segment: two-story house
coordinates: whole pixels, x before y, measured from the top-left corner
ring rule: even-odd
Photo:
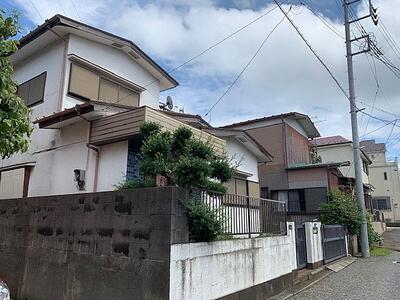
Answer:
[[[386,157],[386,145],[383,143],[376,143],[375,140],[367,140],[360,143],[362,149],[368,156],[372,163],[369,167],[369,178],[370,182],[375,188],[372,192],[372,209],[383,212],[386,222],[400,222],[400,182],[397,158],[393,161],[388,161]]]
[[[322,162],[335,162],[349,161],[348,165],[339,168],[343,176],[339,178],[340,189],[353,195],[356,193],[355,184],[354,156],[353,153],[353,142],[341,136],[330,136],[315,139],[311,142],[316,148],[316,154],[320,157]],[[373,190],[374,186],[370,184],[369,177],[369,167],[372,163],[365,152],[361,148],[361,158],[363,169],[362,178],[364,189],[364,195],[366,208],[371,208],[371,191]]]
[[[161,124],[165,130],[173,130],[181,126],[189,126],[197,138],[212,143],[216,152],[233,156],[232,149],[239,152],[237,156],[244,157],[245,163],[237,169],[244,179],[250,178],[258,184],[257,163],[273,159],[265,150],[260,150],[251,139],[242,133],[226,138],[213,135],[192,124],[174,119],[174,113],[160,110],[160,92],[176,87],[178,82],[173,78],[135,44],[130,41],[60,15],[56,15],[20,39],[19,49],[11,58],[14,68],[14,79],[18,85],[18,94],[32,110],[32,118],[34,129],[28,151],[0,161],[0,199],[71,193],[114,190],[116,184],[126,179],[136,179],[140,177],[138,165],[140,141],[140,126],[146,121],[152,121]]]
[[[224,126],[221,128],[226,129],[244,130],[272,155],[275,159],[271,162],[263,164],[258,166],[262,197],[287,201],[289,214],[316,213],[322,203],[327,203],[327,191],[338,187],[338,179],[341,175],[339,168],[348,162],[329,162],[325,163],[317,162],[312,152],[312,145],[309,140],[320,136],[319,132],[308,116],[297,112],[284,113],[286,114],[270,116]]]

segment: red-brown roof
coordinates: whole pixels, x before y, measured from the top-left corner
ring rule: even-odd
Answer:
[[[336,136],[325,137],[314,139],[311,143],[317,146],[332,145],[348,143],[351,143],[351,141],[341,136],[338,135]]]

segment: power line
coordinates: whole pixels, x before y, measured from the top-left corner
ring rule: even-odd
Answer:
[[[82,21],[81,17],[74,2],[74,0],[71,0],[72,5],[80,21]]]
[[[250,59],[245,66],[228,87],[225,91],[206,113],[204,116],[207,116],[214,108],[224,97],[235,84],[243,74],[253,61],[259,53],[268,39],[279,25],[285,20],[284,16],[273,28],[270,32],[264,39],[260,45],[257,50]],[[291,7],[289,10],[290,11]]]
[[[285,16],[286,18],[291,24],[294,28],[298,34],[306,44],[315,57],[316,57],[326,70],[339,88],[348,100],[349,97],[346,91],[341,85],[332,72],[312,47],[310,43],[308,41],[304,36],[297,26],[293,21],[283,9],[277,0],[274,0],[274,1]]]
[[[44,19],[40,12],[32,0],[29,0],[29,1],[31,5],[35,10],[41,19]]]
[[[385,144],[387,144],[392,134],[394,127],[396,126],[397,120],[393,123],[393,125],[387,138]]]
[[[335,34],[340,37],[340,38],[345,39],[344,35],[341,33],[335,28],[331,25],[329,23],[323,16],[316,12],[307,4],[301,1],[300,0],[300,4],[303,5],[317,17],[323,24]]]
[[[275,6],[271,9],[270,9],[258,17],[241,27],[222,39],[206,48],[194,56],[190,58],[176,67],[168,71],[170,74],[185,66],[186,65],[195,60],[209,51],[213,49],[224,42],[237,34],[258,21],[279,7]],[[145,88],[159,81],[162,78],[158,78],[154,80],[143,86],[145,87]],[[120,99],[115,103],[118,103],[133,94],[131,93]],[[105,107],[104,110],[109,108],[110,107]]]

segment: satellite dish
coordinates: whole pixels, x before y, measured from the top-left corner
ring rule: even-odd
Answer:
[[[167,96],[166,103],[166,108],[167,106],[169,110],[172,110],[174,107],[173,101],[171,96]]]

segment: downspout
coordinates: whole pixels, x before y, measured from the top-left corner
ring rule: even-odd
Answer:
[[[86,144],[87,148],[92,150],[96,152],[95,165],[94,173],[93,186],[93,192],[96,192],[97,190],[98,176],[99,165],[100,155],[100,147],[98,147],[90,143],[91,137],[91,131],[92,125],[91,121],[88,121],[87,144],[86,142]]]
[[[57,111],[61,111],[62,107],[63,97],[65,82],[65,74],[67,57],[68,47],[69,37],[66,39],[60,35],[51,28],[49,26],[49,31],[50,31],[54,34],[60,39],[64,41],[64,45],[62,61],[62,66],[60,80],[60,86],[58,98],[57,107]]]

